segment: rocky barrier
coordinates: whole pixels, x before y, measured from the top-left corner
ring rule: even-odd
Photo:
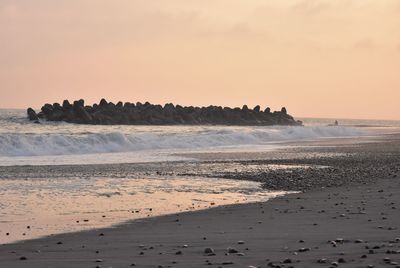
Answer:
[[[171,103],[165,104],[164,106],[151,104],[147,102],[143,104],[139,102],[135,103],[126,102],[126,103],[119,102],[115,104],[102,99],[99,103],[88,107],[82,99],[71,103],[67,100],[63,101],[62,105],[58,103],[50,104],[46,104],[42,107],[40,112],[36,113],[31,107],[27,109],[28,118],[36,123],[40,123],[39,119],[51,121],[63,121],[71,123],[82,124],[111,125],[117,124],[134,125],[201,125],[205,124],[220,125],[302,125],[302,121],[297,121],[287,113],[286,108],[282,108],[281,111],[277,111],[271,112],[270,107],[262,111],[259,105],[251,109],[245,105],[241,108],[234,108],[217,106],[199,107],[175,105]]]

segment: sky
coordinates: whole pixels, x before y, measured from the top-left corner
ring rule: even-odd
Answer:
[[[176,104],[206,106],[211,104],[225,106],[259,105],[277,110],[284,106],[296,117],[362,118],[400,120],[400,0],[150,0],[0,0],[0,108],[40,108],[43,104],[83,98],[89,104],[97,102],[103,97],[110,101],[148,101],[161,104],[171,102]]]

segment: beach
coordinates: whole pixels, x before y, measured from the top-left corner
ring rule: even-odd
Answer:
[[[62,235],[0,247],[0,263],[2,267],[192,267],[202,267],[206,265],[236,267],[327,267],[334,266],[353,267],[380,267],[386,264],[385,257],[393,265],[399,261],[399,237],[400,216],[398,210],[392,208],[398,206],[399,183],[391,178],[377,184],[337,188],[301,194],[294,194],[265,203],[252,204],[223,207],[197,212],[174,215],[134,222],[114,228]],[[205,253],[206,248],[211,248],[215,255]]]
[[[400,20],[400,0],[372,1],[287,0],[255,1],[214,0],[210,1],[104,1],[94,0],[24,1],[2,0],[0,4],[0,240],[0,268],[115,268],[132,267],[155,268],[267,268],[354,267],[361,268],[400,267]]]
[[[261,181],[266,189],[302,191],[261,202],[212,207],[207,209],[130,221],[111,227],[57,235],[0,246],[0,267],[201,267],[205,266],[218,267],[380,267],[388,266],[398,267],[400,260],[400,214],[399,210],[400,194],[400,136],[396,134],[375,137],[321,140],[310,145],[308,140],[272,154],[268,152],[258,152],[249,157],[248,153],[223,153],[214,155],[214,160],[209,155],[203,156],[209,160],[192,163],[151,164],[107,166],[107,170],[114,168],[126,173],[128,169],[134,173],[144,169],[150,174],[169,174],[186,176],[190,175]],[[25,171],[30,167],[21,168],[1,167],[11,174]],[[274,168],[274,165],[302,165],[299,169]],[[221,171],[220,166],[230,166],[226,163],[235,163],[234,168]]]

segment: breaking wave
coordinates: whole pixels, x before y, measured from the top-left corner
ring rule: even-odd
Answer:
[[[178,127],[166,128],[160,127],[159,132],[154,130],[133,132],[122,132],[76,133],[71,134],[53,133],[42,134],[34,133],[0,133],[0,156],[33,156],[56,155],[73,155],[120,152],[132,152],[144,150],[177,149],[197,149],[229,146],[256,145],[262,145],[267,143],[294,140],[316,139],[330,137],[341,137],[358,136],[364,134],[361,130],[349,127],[329,127],[325,126],[307,127],[219,127]]]

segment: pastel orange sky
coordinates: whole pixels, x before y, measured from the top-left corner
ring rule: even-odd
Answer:
[[[34,0],[0,0],[0,108],[13,108],[40,107],[43,103],[83,98],[89,103],[98,102],[103,96],[111,101],[149,101],[155,103],[171,102],[186,105],[209,105],[238,106],[242,104],[268,106],[275,110],[285,105],[291,115],[314,117],[400,119],[400,0],[167,0]]]

